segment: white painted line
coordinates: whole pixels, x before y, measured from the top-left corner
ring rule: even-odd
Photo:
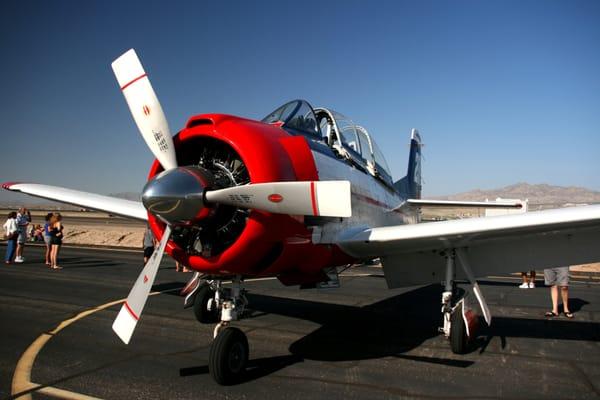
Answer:
[[[574,280],[572,275],[569,281],[569,285],[573,284],[588,285],[588,284],[595,285],[600,285],[600,281],[598,282],[575,280]],[[522,278],[502,276],[488,276],[482,279],[498,279],[503,280],[520,281],[523,279]],[[595,280],[597,279],[595,278],[591,278]],[[576,277],[579,278],[584,278],[582,277]]]

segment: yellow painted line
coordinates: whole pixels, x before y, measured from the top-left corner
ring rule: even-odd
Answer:
[[[49,387],[43,387],[35,391],[38,393],[41,393],[49,396],[58,398],[62,399],[75,400],[101,400],[100,398],[89,396],[82,394],[61,389],[53,387],[47,386]]]
[[[67,327],[81,319],[90,315],[126,301],[126,298],[114,301],[84,311],[71,318],[64,320],[54,329],[39,336],[25,351],[17,363],[13,377],[11,394],[14,396],[23,393],[18,399],[31,400],[31,392],[39,392],[43,390],[48,390],[61,391],[61,389],[45,387],[45,386],[38,384],[31,383],[31,371],[36,358],[39,353],[49,340]],[[181,290],[180,289],[170,289],[158,292],[152,292],[148,295],[151,296],[172,291]],[[85,398],[87,399],[92,397],[80,397],[81,399]]]
[[[252,278],[244,280],[244,282],[253,282],[262,281],[275,280],[278,278],[276,277],[265,277],[263,278]],[[223,283],[231,283],[231,281],[227,281]]]

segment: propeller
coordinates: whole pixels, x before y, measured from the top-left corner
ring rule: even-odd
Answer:
[[[151,288],[154,282],[159,267],[163,257],[166,245],[170,237],[171,231],[171,227],[167,225],[158,247],[154,252],[144,267],[137,279],[112,326],[112,328],[122,341],[126,344],[128,344],[143,310]]]
[[[112,68],[135,121],[142,136],[150,149],[165,170],[177,167],[176,155],[170,130],[165,115],[143,67],[135,51],[131,49],[112,62]]]
[[[161,173],[148,182],[143,190],[142,201],[147,210],[168,224],[175,225],[182,224],[187,225],[209,215],[206,209],[218,204],[247,209],[248,208],[283,214],[337,217],[351,217],[351,198],[350,181],[302,181],[258,183],[211,190],[214,180],[210,172],[198,167],[179,167]]]

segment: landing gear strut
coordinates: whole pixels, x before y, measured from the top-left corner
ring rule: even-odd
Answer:
[[[232,281],[231,288],[223,288],[221,281],[214,282],[214,297],[207,300],[207,311],[217,310],[220,315],[221,322],[214,328],[214,338],[209,355],[209,371],[214,380],[221,385],[228,385],[239,382],[245,370],[249,353],[249,347],[246,335],[240,329],[229,326],[231,322],[241,318],[248,303],[242,287],[243,283],[240,276],[236,276]]]
[[[454,281],[455,273],[455,258],[456,256],[454,251],[450,251],[445,254],[446,260],[446,276],[444,290],[442,294],[442,304],[443,326],[439,329],[450,342],[451,349],[454,353],[461,354],[466,352],[468,344],[468,339],[465,322],[463,316],[463,312],[464,300],[461,299],[456,305],[453,300],[456,290],[456,286]]]
[[[491,315],[482,293],[476,281],[469,262],[466,251],[462,248],[447,250],[445,254],[446,262],[446,277],[444,291],[442,294],[442,302],[443,326],[439,328],[440,332],[444,333],[445,337],[449,339],[451,350],[457,354],[464,354],[468,350],[470,338],[474,336],[474,332],[477,325],[477,319],[472,311],[467,309],[464,297],[455,303],[453,298],[456,294],[456,289],[454,278],[456,271],[456,259],[458,259],[465,274],[472,285],[472,289],[479,303],[487,324],[491,324]]]

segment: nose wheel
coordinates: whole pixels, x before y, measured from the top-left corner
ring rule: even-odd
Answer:
[[[229,385],[237,383],[241,380],[247,364],[249,355],[249,347],[246,335],[240,329],[232,327],[223,327],[219,332],[212,344],[209,355],[209,373],[218,384],[225,385]]]
[[[196,318],[199,322],[204,324],[211,323],[215,323],[219,321],[219,313],[217,308],[213,304],[214,302],[215,292],[208,283],[204,282],[198,289],[193,304],[193,311]]]

